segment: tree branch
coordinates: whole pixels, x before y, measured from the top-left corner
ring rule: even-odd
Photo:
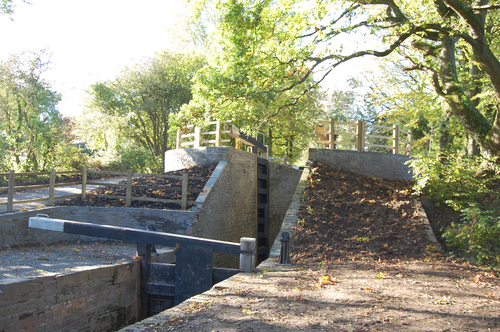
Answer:
[[[473,10],[485,10],[496,9],[500,9],[500,4],[489,4],[491,5],[474,6],[469,7]]]

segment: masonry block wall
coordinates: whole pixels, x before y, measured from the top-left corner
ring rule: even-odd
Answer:
[[[270,246],[272,246],[274,240],[279,233],[287,211],[292,201],[294,193],[300,179],[302,172],[293,168],[270,162],[269,165],[270,170],[269,193],[269,236]]]
[[[365,175],[391,180],[412,180],[411,169],[405,163],[412,158],[402,155],[398,155],[386,153],[347,151],[328,149],[309,149],[309,160],[311,161],[338,167],[342,169],[353,171]]]
[[[170,171],[192,166],[218,163],[216,170],[205,187],[205,192],[201,194],[198,200],[204,202],[198,214],[198,219],[193,226],[193,235],[208,238],[234,242],[239,242],[241,237],[257,237],[257,155],[229,147],[202,147],[167,151],[165,161],[165,171]],[[293,196],[297,184],[300,178],[301,171],[274,163],[270,163],[269,170],[269,238],[272,242],[280,230],[282,222]],[[215,255],[214,264],[218,266],[235,267],[237,259]]]
[[[10,279],[0,280],[0,331],[114,331],[134,323],[139,317],[138,297],[140,262],[131,262],[124,264],[83,270],[69,274],[58,274],[28,279]]]
[[[253,154],[232,148],[221,148],[228,151],[224,155],[227,159],[217,178],[206,195],[204,203],[198,213],[198,219],[193,226],[193,235],[201,237],[239,243],[241,237],[257,238],[257,156]],[[214,255],[214,265],[237,268],[239,256]]]
[[[147,209],[119,208],[78,207],[55,207],[19,213],[9,213],[0,215],[0,247],[5,248],[20,246],[37,245],[45,245],[65,241],[71,242],[76,240],[91,241],[96,241],[100,239],[50,231],[31,229],[28,226],[29,217],[33,217],[39,214],[46,214],[51,218],[110,225],[138,229],[147,229],[148,224],[155,224],[157,231],[186,235],[191,235],[193,222],[196,218],[196,213],[192,211],[178,211]]]

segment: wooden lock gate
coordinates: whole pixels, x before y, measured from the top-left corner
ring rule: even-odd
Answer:
[[[136,243],[138,256],[142,256],[141,265],[141,319],[147,318],[182,302],[191,297],[209,290],[213,285],[230,277],[238,272],[254,272],[256,260],[256,240],[252,238],[241,238],[241,244],[236,243],[158,232],[105,225],[101,225],[57,219],[53,219],[43,216],[29,217],[29,227],[32,228],[119,240],[131,243]],[[151,249],[153,245],[176,247],[176,264],[151,263]],[[240,255],[240,269],[213,268],[212,263],[212,253]]]

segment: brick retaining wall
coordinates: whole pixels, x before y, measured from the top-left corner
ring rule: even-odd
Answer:
[[[309,149],[309,160],[311,161],[338,167],[343,169],[353,171],[365,175],[391,180],[412,180],[411,169],[405,163],[412,158],[402,155],[397,155],[388,153],[384,153],[357,151],[346,151],[331,149]]]
[[[302,172],[296,169],[271,162],[269,164],[270,172],[269,195],[269,245],[272,246],[273,242],[279,233],[284,219],[292,201],[296,189],[301,176]]]
[[[10,279],[0,280],[0,331],[115,331],[123,327],[134,323],[139,317],[138,295],[139,291],[139,276],[140,266],[139,262],[131,262],[124,264],[95,268],[91,268],[68,274],[58,274],[27,279]]]
[[[193,226],[193,235],[208,238],[234,242],[239,242],[241,237],[257,237],[257,155],[230,147],[201,147],[166,151],[165,171],[172,171],[191,166],[219,163],[198,200],[204,202],[199,211],[198,219]],[[299,180],[301,172],[295,169],[270,162],[269,171],[269,239],[273,240],[279,231],[282,222],[293,196],[294,191]],[[219,266],[234,267],[237,263],[237,257],[215,255],[214,264]]]

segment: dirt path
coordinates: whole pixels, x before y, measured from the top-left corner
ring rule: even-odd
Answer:
[[[309,178],[303,178],[302,185],[309,187],[304,191],[297,189],[294,201],[303,200],[301,211],[288,213],[285,227],[295,224],[292,246],[292,266],[279,265],[272,257],[259,266],[260,270],[252,274],[239,274],[215,286],[209,291],[192,298],[176,307],[122,330],[127,331],[362,331],[500,331],[500,280],[497,272],[486,268],[472,266],[466,262],[449,258],[439,250],[439,245],[428,237],[429,224],[419,212],[420,206],[409,196],[404,183],[383,181],[319,165]]]

